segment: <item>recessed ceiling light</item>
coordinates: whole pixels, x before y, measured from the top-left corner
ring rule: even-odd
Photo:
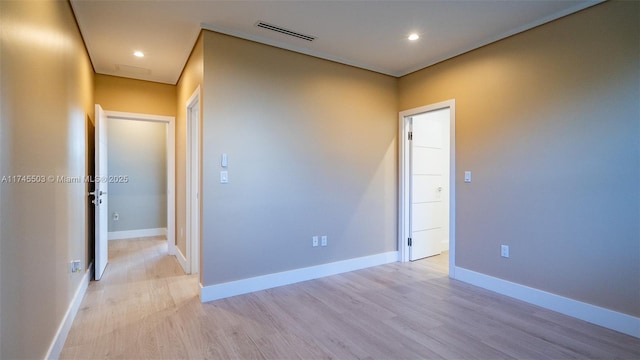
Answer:
[[[140,51],[136,51],[132,54],[135,56],[140,58],[144,57],[144,53]]]
[[[408,40],[413,41],[417,40],[421,37],[418,34],[414,33],[413,33],[408,36]]]

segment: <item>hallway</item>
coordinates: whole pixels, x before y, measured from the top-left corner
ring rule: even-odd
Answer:
[[[87,292],[61,354],[61,358],[101,358],[116,357],[123,358],[168,356],[168,350],[175,345],[177,333],[173,327],[181,327],[183,319],[181,309],[192,309],[199,305],[197,276],[186,276],[175,258],[167,255],[167,244],[165,239],[160,237],[137,239],[115,240],[109,242],[109,263],[101,281],[90,281]]]
[[[280,359],[303,358],[370,358],[381,359],[412,358],[475,358],[486,359],[509,358],[640,358],[640,340],[449,279],[446,275],[446,254],[411,263],[395,263],[203,304],[199,300],[197,275],[185,275],[176,260],[167,254],[166,240],[159,238],[110,241],[110,263],[101,282],[91,282],[61,355],[61,359],[148,358]]]

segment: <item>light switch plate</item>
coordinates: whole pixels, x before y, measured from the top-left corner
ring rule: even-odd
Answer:
[[[228,171],[221,171],[220,174],[220,183],[224,184],[228,183]]]
[[[225,168],[228,167],[228,157],[227,153],[223,153],[221,157],[221,166]]]
[[[471,171],[465,171],[464,174],[464,182],[466,183],[470,183],[471,181]]]

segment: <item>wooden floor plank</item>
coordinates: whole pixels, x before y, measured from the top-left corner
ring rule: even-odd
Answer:
[[[198,296],[199,288],[197,276],[185,275],[174,257],[168,256],[166,239],[152,238],[110,241],[109,264],[101,281],[91,282],[61,354],[61,359],[188,359],[500,359],[600,359],[605,358],[640,359],[640,340],[448,278],[448,253],[409,263],[394,263],[202,304]]]

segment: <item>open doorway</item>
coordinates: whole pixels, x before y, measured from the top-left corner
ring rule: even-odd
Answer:
[[[138,180],[143,177],[163,177],[157,181],[156,186],[160,186],[165,189],[160,196],[162,200],[162,206],[161,213],[164,218],[163,227],[149,228],[143,225],[140,229],[130,223],[118,229],[111,226],[108,237],[96,232],[96,259],[103,258],[101,267],[102,271],[96,271],[96,279],[100,279],[101,274],[107,264],[108,241],[117,239],[161,235],[166,236],[169,254],[175,254],[175,117],[108,111],[104,111],[97,105],[101,113],[107,129],[113,124],[130,124],[134,127],[112,127],[112,131],[116,128],[113,138],[124,137],[123,134],[135,136],[130,141],[144,144],[144,140],[150,136],[151,132],[155,132],[162,138],[163,151],[162,164],[155,167],[164,171],[151,174],[144,173],[143,164],[135,163],[135,159],[139,157],[137,152],[144,152],[145,148],[134,149],[134,147],[124,149],[124,153],[119,155],[125,166],[118,169],[108,169],[95,179],[102,185],[108,185],[100,194],[104,205],[110,204],[107,198],[111,198],[111,205],[106,209],[102,208],[102,212],[107,211],[108,218],[96,219],[97,223],[113,222],[112,224],[122,220],[121,215],[123,211],[128,212],[128,216],[137,218],[138,223],[148,223],[149,216],[158,215],[158,209],[154,209],[153,203],[149,209],[141,209],[137,203],[147,202],[149,182]],[[109,144],[109,131],[96,132],[96,144],[102,143]],[[96,151],[96,164],[103,163],[104,152]],[[143,128],[145,124],[157,127],[152,131],[149,127]],[[158,162],[160,160],[148,158],[148,161]],[[117,191],[119,187],[126,191]],[[133,185],[127,187],[120,185]],[[106,226],[95,226],[102,228]]]
[[[455,260],[455,100],[450,100],[401,112],[399,118],[400,137],[399,182],[399,230],[398,247],[401,261],[411,261],[444,253],[448,255],[449,276],[454,276]]]

